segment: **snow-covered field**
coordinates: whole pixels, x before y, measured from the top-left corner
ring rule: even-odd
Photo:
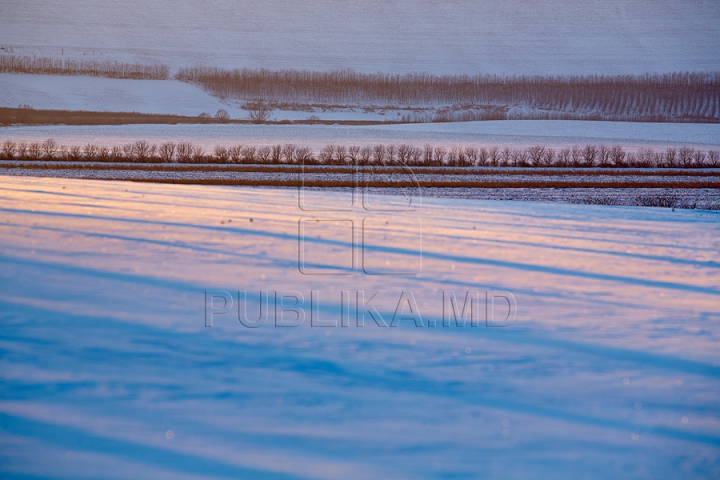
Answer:
[[[197,86],[174,80],[149,80],[119,79],[85,76],[45,75],[6,73],[0,73],[0,107],[14,108],[24,106],[42,110],[74,110],[104,112],[130,112],[197,116],[202,113],[213,115],[220,109],[226,110],[232,119],[249,119],[248,111],[243,109],[244,101],[214,97]],[[334,108],[303,106],[301,110],[275,110],[270,119],[283,120],[305,120],[314,115],[322,120],[337,121],[349,120],[382,121],[397,121],[414,110],[408,107],[395,109],[369,108],[347,106]]]
[[[0,439],[3,476],[26,478],[713,478],[720,476],[720,279],[718,214],[661,209],[429,199],[407,203],[381,195],[354,202],[343,192],[306,192],[300,209],[296,191],[143,184],[0,176],[0,329],[1,361]],[[442,327],[443,298],[454,292],[460,309],[467,292],[479,292],[479,327]],[[249,292],[246,323],[258,317],[258,291],[270,292],[268,324],[250,329],[239,323],[237,290]],[[233,291],[233,308],[206,327],[206,291]],[[292,323],[291,295],[304,298],[302,327],[275,327],[275,315]],[[486,314],[502,321],[508,308],[503,297],[516,299],[516,321],[504,327],[485,328]],[[225,302],[218,296],[210,310],[220,312]],[[357,309],[366,326],[357,327]],[[281,292],[276,310],[274,292]]]
[[[420,478],[720,478],[720,216],[719,212],[418,197],[342,191],[194,186],[0,175],[0,478],[335,479]],[[194,65],[305,70],[353,69],[369,73],[615,74],[720,70],[720,3],[713,0],[612,0],[589,2],[515,0],[213,1],[128,0],[123,2],[0,0],[0,54],[167,64],[173,70]],[[211,152],[215,146],[294,144],[320,151],[326,144],[507,147],[619,144],[629,150],[686,146],[707,150],[720,148],[720,125],[547,121],[484,122],[370,126],[230,125],[33,126],[0,128],[0,140],[40,142],[53,137],[60,145],[122,145],[144,139],[153,143],[189,141]],[[225,108],[233,118],[246,118],[246,111],[181,82],[0,74],[0,106],[196,115]],[[274,119],[397,119],[403,111],[275,111]],[[679,195],[688,201],[717,199],[717,192],[693,191]]]
[[[519,148],[538,144],[550,147],[565,147],[590,143],[610,145],[619,144],[630,149],[646,147],[690,146],[706,150],[720,148],[720,124],[675,124],[542,120],[517,120],[427,124],[405,124],[362,126],[326,125],[135,125],[113,126],[24,126],[0,128],[0,141],[7,140],[33,142],[53,138],[62,144],[83,146],[92,143],[109,146],[122,145],[144,139],[153,143],[190,141],[210,152],[217,145],[229,147],[236,144],[262,146],[280,143],[292,143],[313,148],[316,153],[329,144],[351,145],[400,144],[404,143],[419,146],[429,143],[435,146],[491,146]]]
[[[196,116],[203,112],[214,115],[218,109],[231,110],[230,107],[197,87],[178,81],[144,80],[130,80],[77,76],[33,75],[2,73],[0,77],[0,107],[15,107],[26,105],[36,109],[130,112]],[[247,117],[247,112],[237,109],[233,116]]]
[[[365,2],[301,0],[289,4],[281,0],[223,0],[208,2],[153,0],[131,0],[120,2],[26,0],[0,2],[0,52],[57,57],[166,63],[173,67],[197,65],[283,69],[292,68],[319,70],[351,68],[367,72],[401,72],[531,74],[619,74],[695,70],[718,70],[720,55],[720,4],[713,0],[656,0],[650,4],[644,0],[608,0],[601,2],[510,0],[475,1],[471,0],[373,0]]]

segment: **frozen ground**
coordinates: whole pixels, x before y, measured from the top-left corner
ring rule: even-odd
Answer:
[[[343,192],[307,192],[300,210],[296,191],[160,185],[0,176],[0,334],[1,362],[0,438],[3,475],[27,478],[713,478],[720,476],[720,313],[719,214],[659,209],[414,198],[409,212],[399,197],[372,196],[354,207]],[[304,298],[305,323],[299,327],[275,327],[272,304],[268,324],[251,330],[238,322],[237,311],[215,316],[212,329],[205,327],[206,290],[249,291],[248,318],[258,313],[257,291],[298,291]],[[485,328],[485,303],[478,310],[482,326],[442,327],[442,293],[453,291],[462,305],[465,292],[510,291],[517,302],[515,323],[499,328]],[[356,327],[357,291],[365,291],[365,327]],[[396,327],[379,327],[370,314],[390,324],[400,302]],[[351,305],[341,309],[341,291],[353,292]],[[325,326],[311,326],[311,295],[317,308],[312,318]],[[299,272],[298,245],[305,273]],[[299,224],[305,241],[297,242]]]
[[[0,78],[0,107],[17,107],[24,104],[37,109],[130,112],[196,116],[204,112],[213,115],[220,109],[232,110],[229,106],[222,103],[216,98],[196,87],[179,81],[141,80],[130,80],[77,76],[31,75],[1,73]],[[232,112],[234,117],[247,117],[247,112],[238,109]]]
[[[555,169],[501,167],[493,170],[483,167],[462,168],[452,173],[426,173],[433,169],[417,168],[387,175],[383,167],[368,171],[362,170],[352,173],[337,173],[333,167],[321,167],[322,173],[307,169],[300,175],[297,169],[283,165],[142,164],[138,163],[76,162],[41,161],[0,161],[0,175],[109,180],[125,180],[168,183],[222,184],[226,182],[263,187],[288,182],[293,184],[301,177],[308,188],[338,191],[352,191],[347,187],[328,186],[333,182],[363,185],[373,181],[412,182],[417,187],[405,188],[370,187],[372,191],[389,195],[418,195],[433,197],[494,200],[543,201],[582,204],[671,207],[693,209],[720,210],[720,192],[717,169],[692,169],[684,171],[673,169],[565,169],[561,172]],[[463,181],[464,186],[451,188],[437,185]],[[488,182],[501,182],[505,184],[502,188],[488,188]],[[635,182],[634,188],[619,188],[618,183]],[[324,187],[313,187],[312,182],[326,182]],[[681,188],[681,183],[694,184],[692,188]],[[706,188],[698,188],[697,182],[703,182]],[[339,167],[346,172],[347,167]]]
[[[89,143],[110,146],[128,144],[143,138],[155,144],[167,141],[190,141],[210,152],[216,145],[229,146],[238,144],[259,146],[292,143],[313,148],[316,154],[327,144],[353,145],[398,144],[404,143],[419,146],[429,143],[435,146],[492,146],[517,148],[539,144],[549,147],[564,147],[589,144],[621,145],[632,150],[643,147],[690,146],[706,150],[720,148],[720,124],[675,124],[542,120],[514,120],[452,123],[377,125],[372,126],[312,125],[135,125],[113,126],[25,126],[0,128],[0,140],[26,141],[31,142],[54,138],[61,144],[83,146]]]
[[[304,0],[293,2],[291,9],[284,1],[223,0],[212,2],[137,0],[118,2],[28,0],[23,2],[3,1],[0,5],[0,45],[5,53],[77,58],[168,63],[173,67],[201,64],[210,66],[324,70],[351,68],[367,72],[402,72],[532,74],[619,74],[695,70],[718,70],[720,55],[720,4],[713,0],[674,1],[612,0],[593,2],[514,0],[473,1],[397,0],[374,0],[365,2]]]

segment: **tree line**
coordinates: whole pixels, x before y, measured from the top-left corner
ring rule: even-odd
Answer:
[[[720,122],[720,72],[679,72],[659,74],[605,76],[601,75],[573,76],[569,75],[541,76],[458,75],[361,73],[351,70],[326,71],[247,69],[227,69],[197,66],[179,69],[173,78],[197,85],[217,97],[239,99],[247,102],[324,104],[394,106],[449,105],[456,107],[454,112],[439,112],[432,118],[418,114],[406,121],[456,121],[523,118],[537,119],[620,120],[670,122]],[[147,64],[28,56],[0,55],[0,72],[13,73],[102,76],[112,78],[165,80],[171,78],[169,66],[161,64]],[[509,114],[501,109],[515,105],[525,107],[530,111]]]
[[[289,144],[279,144],[272,146],[235,145],[230,147],[218,146],[208,154],[202,148],[189,142],[165,142],[160,145],[141,140],[121,146],[106,147],[90,143],[83,146],[60,146],[53,138],[41,142],[15,142],[9,139],[0,145],[0,159],[7,160],[86,161],[107,162],[168,163],[275,164],[394,166],[432,166],[473,167],[484,166],[589,168],[594,167],[641,168],[720,168],[720,150],[705,151],[685,146],[679,148],[670,147],[661,152],[647,147],[632,152],[619,145],[611,146],[590,144],[557,149],[537,145],[526,148],[494,147],[437,147],[427,144],[421,147],[404,144],[398,145],[350,146],[331,144],[324,147],[316,154],[311,148]]]
[[[437,75],[424,73],[408,74],[361,73],[350,70],[323,72],[299,70],[238,69],[232,70],[210,67],[180,68],[175,79],[199,85],[213,95],[250,101],[350,104],[399,105],[451,104],[470,107],[480,105],[519,105],[545,112],[562,112],[566,114],[595,115],[598,119],[643,118],[656,121],[720,122],[720,73],[682,72],[658,74],[606,76],[602,75],[570,76]]]
[[[166,80],[170,78],[170,70],[168,66],[160,64],[127,63],[107,60],[106,61],[90,60],[62,59],[46,57],[20,56],[7,55],[9,56],[0,56],[0,73],[14,73],[60,75],[74,75],[95,76],[126,79],[143,79]]]

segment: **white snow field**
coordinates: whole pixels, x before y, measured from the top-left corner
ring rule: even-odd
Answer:
[[[25,177],[0,177],[0,388],[0,469],[7,478],[307,478],[330,479],[426,478],[716,478],[720,477],[720,217],[717,213],[660,209],[387,197],[357,198],[338,192],[305,192],[299,203],[297,190],[186,186]],[[487,327],[486,317],[507,325]],[[449,326],[443,326],[443,294]],[[505,320],[508,310],[517,314],[514,323]]]
[[[118,126],[16,126],[0,128],[0,142],[9,139],[14,141],[39,142],[52,137],[61,144],[82,146],[91,143],[108,146],[122,145],[142,139],[158,144],[167,141],[190,141],[210,152],[216,145],[229,146],[238,144],[262,146],[280,143],[292,143],[313,148],[316,153],[328,144],[352,145],[399,144],[422,146],[427,143],[437,146],[508,146],[515,148],[539,144],[550,147],[563,147],[589,144],[621,145],[630,149],[643,147],[690,146],[707,150],[720,148],[720,124],[641,123],[549,120],[514,120],[510,121],[494,121],[356,126],[336,125],[255,125],[233,124],[124,125]]]
[[[246,117],[248,113],[236,108],[232,109],[215,97],[192,85],[177,81],[145,80],[131,80],[78,76],[36,75],[14,74],[2,73],[0,77],[0,107],[17,107],[24,104],[37,109],[130,112],[195,116],[203,112],[213,115],[220,109],[233,110],[233,116]]]
[[[166,63],[174,68],[199,64],[219,67],[326,70],[351,68],[366,72],[400,72],[528,74],[631,74],[674,71],[716,71],[720,65],[720,4],[714,0],[653,0],[609,0],[598,2],[511,0],[372,0],[363,2],[318,0],[282,1],[221,0],[209,2],[154,0],[132,0],[120,2],[24,0],[0,2],[0,51],[11,54]]]

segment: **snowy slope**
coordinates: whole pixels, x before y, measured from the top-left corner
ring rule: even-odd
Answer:
[[[365,204],[386,213],[350,206],[344,193],[306,193],[302,211],[295,191],[0,177],[0,333],[1,363],[0,438],[3,476],[67,478],[669,478],[717,478],[720,473],[720,283],[718,214],[638,208],[571,206],[414,198],[414,211],[403,212],[397,197],[368,197]],[[304,298],[305,323],[298,327],[275,327],[272,318],[261,328],[245,328],[233,312],[216,315],[211,328],[205,327],[205,291],[250,291],[248,314],[258,314],[257,291],[298,291]],[[517,301],[517,320],[505,328],[442,327],[442,293],[454,291],[462,304],[464,292],[509,291]],[[380,327],[366,314],[364,327],[356,327],[355,300],[345,316],[353,326],[341,327],[341,291],[365,291],[365,299],[390,324],[400,298],[413,298],[423,326],[415,326],[404,303],[396,327]],[[353,255],[346,220],[355,219],[356,271],[338,271]],[[304,275],[298,269],[298,220],[304,229]],[[325,326],[310,326],[310,295],[320,304],[313,317]],[[403,270],[413,275],[366,275],[361,266],[376,274]],[[310,208],[349,208],[346,212],[311,212]]]
[[[214,115],[218,109],[223,108],[230,112],[232,117],[247,117],[246,111],[231,108],[200,89],[188,84],[176,81],[144,80],[130,80],[77,76],[35,75],[13,74],[0,74],[0,107],[17,107],[24,104],[36,109],[76,110],[151,113],[196,116],[204,112]]]
[[[143,139],[159,144],[165,141],[190,141],[210,151],[217,145],[230,146],[239,144],[260,146],[281,143],[294,143],[300,146],[309,146],[317,153],[327,144],[355,145],[398,144],[404,143],[421,146],[427,143],[437,146],[453,146],[457,145],[525,147],[538,144],[553,147],[565,147],[590,143],[611,145],[619,144],[632,149],[644,147],[691,146],[705,150],[720,149],[720,124],[678,124],[537,120],[517,120],[513,121],[498,121],[360,126],[324,125],[136,125],[114,126],[37,126],[0,128],[0,141],[7,140],[34,142],[52,138],[65,145],[84,145],[91,143],[110,146],[121,145]]]
[[[317,70],[352,68],[367,72],[404,72],[530,74],[616,74],[695,70],[717,70],[720,66],[720,4],[713,0],[659,0],[649,3],[643,0],[572,1],[496,0],[487,1],[463,0],[374,0],[365,2],[320,0],[284,1],[221,0],[210,2],[151,0],[118,2],[29,0],[0,2],[0,45],[9,53],[167,63],[174,67],[201,65],[235,67],[295,68]]]

